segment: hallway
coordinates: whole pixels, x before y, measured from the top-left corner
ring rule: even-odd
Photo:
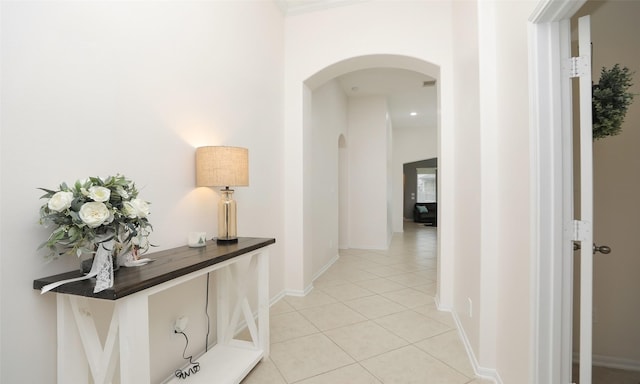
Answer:
[[[242,383],[247,384],[372,384],[376,383],[419,384],[487,384],[493,381],[476,379],[451,315],[437,310],[433,298],[436,291],[436,247],[437,229],[410,222],[404,222],[404,233],[395,233],[388,251],[352,249],[340,251],[340,259],[315,282],[313,291],[305,297],[286,297],[271,307],[271,358],[257,366]]]

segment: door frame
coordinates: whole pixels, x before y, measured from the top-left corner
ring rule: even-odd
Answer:
[[[570,56],[570,19],[587,0],[541,0],[529,19],[529,63],[531,150],[531,198],[530,202],[531,216],[532,308],[532,329],[531,338],[533,349],[531,360],[532,374],[528,383],[540,383],[567,384],[571,382],[572,349],[572,286],[573,254],[570,225],[573,219],[573,167],[571,91],[571,83],[568,76],[563,76],[563,61]]]

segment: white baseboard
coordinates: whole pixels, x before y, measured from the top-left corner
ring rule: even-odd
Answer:
[[[313,285],[311,282],[303,291],[297,290],[283,290],[279,293],[270,299],[270,307],[274,305],[279,301],[286,296],[303,297],[310,293],[313,289]],[[327,270],[338,260],[339,256],[338,254],[327,263],[313,279],[314,280],[321,276]],[[241,320],[238,325],[235,334],[236,335],[243,331],[247,327],[246,320]],[[256,309],[253,313],[254,320],[257,319],[258,314]]]
[[[274,301],[272,298],[272,303],[274,303],[282,297],[286,296],[303,297],[310,293],[313,289],[313,283],[311,283],[303,290],[285,290],[280,293],[278,299]],[[327,271],[339,258],[339,254],[336,254],[333,258],[314,275],[312,281],[314,281]]]
[[[312,280],[314,281],[326,272],[339,258],[340,257],[339,254],[337,254],[315,274]]]
[[[304,290],[285,290],[284,292],[284,296],[288,296],[301,297],[305,296],[313,290],[313,284],[309,284]]]
[[[640,361],[625,358],[608,356],[600,355],[592,355],[592,365],[602,367],[612,368],[633,371],[640,371]],[[579,352],[573,352],[573,362],[579,362]]]
[[[448,312],[453,313],[453,309],[451,307],[447,307],[443,306],[440,300],[439,292],[438,294],[437,292],[434,298],[434,301],[436,305],[436,308],[440,311]]]
[[[283,290],[282,291],[270,299],[270,307],[274,305],[280,300],[286,296],[286,292],[287,291]]]
[[[467,336],[456,312],[454,311],[450,311],[453,317],[459,334],[461,338],[466,351],[471,363],[475,375],[481,378],[492,381],[497,384],[504,384],[499,374],[495,369],[486,368],[480,366],[471,346],[469,340]]]

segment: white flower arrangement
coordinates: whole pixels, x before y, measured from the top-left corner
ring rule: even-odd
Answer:
[[[47,199],[47,203],[41,206],[39,223],[47,227],[55,227],[48,239],[39,248],[48,248],[50,252],[47,256],[53,258],[66,254],[78,256],[95,252],[96,245],[114,240],[118,255],[131,252],[136,255],[147,251],[150,246],[148,238],[153,228],[147,218],[150,212],[149,203],[138,198],[138,192],[134,182],[121,175],[104,178],[92,177],[85,180],[78,180],[71,187],[63,182],[57,190],[38,188],[46,192],[41,198]]]

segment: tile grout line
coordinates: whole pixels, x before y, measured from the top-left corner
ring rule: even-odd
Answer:
[[[337,262],[325,271],[324,276],[332,272],[339,277],[322,281],[328,283],[337,279],[343,282],[333,285],[319,286],[315,289],[336,302],[298,308],[285,300],[290,310],[279,313],[277,315],[295,312],[312,325],[317,332],[280,341],[272,344],[276,344],[314,335],[320,334],[352,360],[353,362],[314,375],[289,382],[275,361],[271,361],[281,379],[288,384],[294,384],[357,364],[377,380],[384,384],[383,377],[378,376],[364,366],[363,362],[403,348],[412,347],[468,379],[465,383],[469,384],[474,382],[477,378],[468,376],[450,364],[418,346],[417,344],[456,330],[456,327],[443,321],[418,311],[417,308],[428,307],[431,303],[427,302],[416,306],[401,303],[383,295],[410,289],[433,300],[434,296],[427,286],[437,284],[437,280],[432,280],[424,271],[436,270],[437,266],[426,266],[424,261],[436,260],[436,256],[420,257],[423,252],[429,253],[425,245],[412,250],[406,249],[382,252],[363,250],[341,254]],[[361,360],[352,355],[329,336],[327,332],[367,322],[371,322],[408,344],[380,352]],[[413,342],[399,335],[378,322],[380,319],[402,312],[410,312],[448,328],[447,329]],[[339,303],[365,319],[363,320],[323,330],[316,326],[311,319],[302,312]],[[403,309],[381,316],[371,317],[348,304],[364,298],[378,298],[390,301]],[[342,298],[330,294],[325,289],[349,284],[369,293],[362,296]],[[403,286],[389,291],[376,292],[358,284],[367,281],[373,281],[379,279]],[[390,279],[388,277],[420,273],[424,273],[416,278],[423,278],[426,283],[409,286]],[[402,265],[402,269],[397,269],[398,273],[385,276],[380,276],[367,271],[376,268],[388,268],[393,269],[393,265],[397,266]],[[349,275],[349,270],[352,266],[354,271],[365,272],[374,277],[364,279],[350,280],[344,277]],[[412,257],[413,261],[404,259],[409,252],[418,256],[422,263],[416,262],[416,257]],[[399,257],[403,259],[398,262],[389,264],[377,262],[384,260],[389,261]],[[367,263],[368,267],[364,268],[357,267],[358,263]],[[379,265],[371,268],[370,263]],[[427,312],[430,308],[424,308]]]

